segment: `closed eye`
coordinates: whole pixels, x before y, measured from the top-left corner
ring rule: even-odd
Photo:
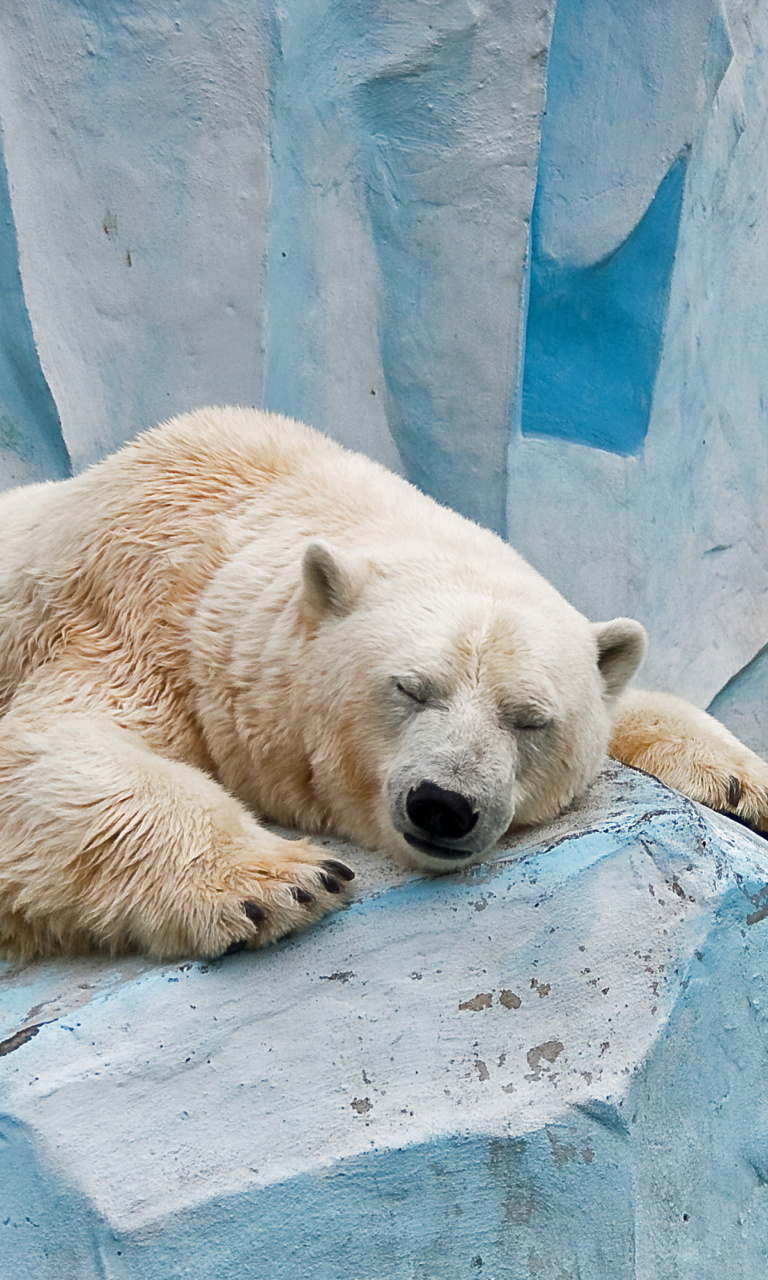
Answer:
[[[426,705],[427,700],[422,690],[414,686],[407,685],[400,681],[396,681],[396,687],[397,691],[413,702],[419,705]]]
[[[502,720],[506,727],[514,732],[529,733],[540,732],[550,727],[554,720],[548,709],[531,706],[522,706],[518,704],[510,706],[502,706],[501,711]]]

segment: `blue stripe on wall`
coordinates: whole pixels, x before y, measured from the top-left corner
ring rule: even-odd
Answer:
[[[639,451],[647,433],[654,384],[661,353],[688,158],[687,150],[676,160],[660,184],[648,209],[627,239],[605,259],[585,266],[564,265],[541,252],[539,196],[534,206],[528,318],[523,381],[522,434],[555,437],[627,455]]]
[[[0,133],[0,450],[8,459],[6,470],[10,480],[18,483],[38,480],[63,478],[71,474],[70,458],[63,438],[57,409],[41,367],[26,303],[20,271],[16,230]]]

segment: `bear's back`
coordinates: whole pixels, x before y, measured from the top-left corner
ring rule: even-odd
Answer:
[[[410,487],[382,468],[307,427],[279,415],[241,408],[208,408],[175,418],[150,430],[75,478],[26,487],[0,495],[0,712],[23,677],[60,650],[63,635],[71,646],[80,632],[112,644],[116,635],[146,653],[157,649],[160,635],[168,664],[181,662],[187,622],[194,601],[223,562],[271,521],[284,520],[298,535],[330,518],[333,526],[350,528],[379,507],[383,485]]]
[[[279,415],[241,408],[207,408],[179,417],[150,430],[74,479],[12,491],[0,500],[0,709],[25,673],[49,659],[65,640],[71,646],[82,633],[87,648],[102,637],[105,648],[118,642],[133,655],[172,670],[186,666],[187,627],[197,599],[225,561],[249,542],[262,542],[269,574],[301,556],[302,543],[315,536],[389,558],[419,560],[427,581],[435,572],[482,581],[536,580],[535,593],[556,594],[501,539],[437,504],[388,470],[307,427]]]

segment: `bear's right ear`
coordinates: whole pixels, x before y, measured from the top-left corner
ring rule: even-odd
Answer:
[[[305,598],[311,607],[318,612],[331,612],[341,617],[352,610],[368,576],[370,565],[364,558],[345,554],[321,541],[311,541],[305,549],[302,561],[302,570]]]

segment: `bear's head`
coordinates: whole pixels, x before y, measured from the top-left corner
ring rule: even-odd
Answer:
[[[610,706],[642,661],[646,640],[641,624],[626,618],[592,625],[517,555],[492,536],[476,530],[478,546],[430,548],[428,556],[420,556],[417,543],[407,552],[362,555],[313,540],[303,552],[301,608],[308,628],[307,663],[310,679],[302,682],[306,722],[303,734],[315,789],[328,804],[331,828],[367,845],[384,847],[402,861],[435,871],[455,869],[483,856],[509,828],[549,821],[587,787],[599,771],[610,738]]]

